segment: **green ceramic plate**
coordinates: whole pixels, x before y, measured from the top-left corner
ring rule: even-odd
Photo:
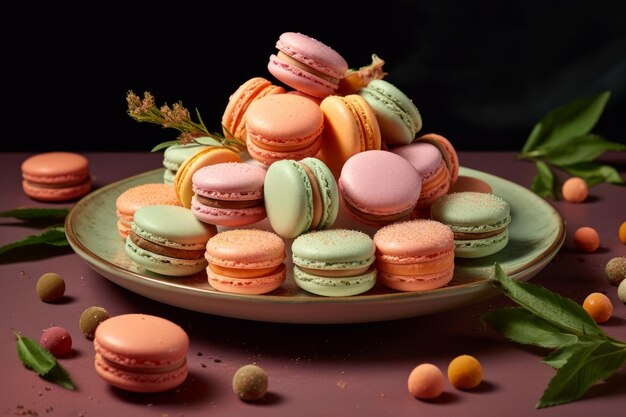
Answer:
[[[243,295],[220,293],[209,286],[204,272],[193,276],[177,278],[163,276],[146,271],[131,262],[124,252],[124,242],[117,233],[115,201],[122,192],[136,184],[162,182],[163,169],[159,169],[122,180],[96,190],[78,202],[66,218],[66,233],[73,249],[87,264],[104,277],[129,290],[159,302],[209,314],[260,321],[294,323],[349,323],[382,321],[424,315],[449,310],[481,301],[498,293],[487,280],[493,272],[493,263],[498,262],[510,276],[522,281],[528,280],[543,268],[557,253],[565,238],[564,221],[551,205],[524,187],[490,174],[462,167],[459,174],[478,178],[487,182],[495,193],[510,203],[512,219],[509,231],[510,235],[507,247],[499,253],[480,259],[456,259],[453,282],[443,288],[421,292],[397,292],[378,285],[365,294],[350,297],[328,298],[310,294],[296,287],[290,272],[283,287],[267,295]],[[360,229],[373,236],[376,230],[356,223],[341,212],[335,226]],[[286,240],[288,271],[292,270],[290,259],[291,240]],[[267,220],[248,227],[270,229]]]

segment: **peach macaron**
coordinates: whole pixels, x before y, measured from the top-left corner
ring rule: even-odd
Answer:
[[[292,94],[276,94],[263,97],[250,104],[246,116],[247,146],[248,152],[251,158],[267,166],[279,160],[286,159],[298,160],[316,155],[321,147],[321,135],[324,125],[323,113],[315,102],[300,95]]]
[[[209,284],[215,289],[222,292],[241,294],[261,294],[268,293],[280,287],[286,278],[285,261],[286,257],[285,244],[282,238],[273,232],[259,229],[229,229],[219,233],[207,241],[205,256],[208,262],[207,273]]]
[[[373,237],[376,248],[376,264],[378,271],[378,279],[384,285],[390,288],[402,291],[422,291],[443,287],[452,280],[454,269],[454,236],[450,227],[434,220],[418,219],[388,225],[378,230]]]
[[[69,152],[49,152],[32,155],[21,163],[22,184],[25,194],[34,199],[42,201],[59,202],[72,200],[84,196],[92,189],[92,179],[89,173],[89,164],[87,158],[80,154]]]
[[[146,314],[125,314],[112,317],[100,323],[95,332],[94,343],[96,372],[106,382],[118,388],[133,392],[150,393],[170,390],[182,384],[188,376],[188,366],[186,358],[189,346],[189,338],[186,332],[177,324],[164,318]]]

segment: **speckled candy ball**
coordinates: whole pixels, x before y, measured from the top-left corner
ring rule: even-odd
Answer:
[[[111,317],[107,310],[101,307],[97,306],[93,306],[84,310],[80,317],[79,324],[80,329],[84,336],[88,339],[92,340],[94,337],[96,329],[100,323]]]
[[[264,370],[260,367],[253,364],[243,366],[237,370],[233,377],[232,384],[233,391],[241,400],[250,401],[259,400],[265,396],[268,388],[268,378]]]
[[[587,199],[588,193],[588,187],[586,182],[582,178],[578,177],[571,177],[564,182],[562,187],[562,191],[563,199],[568,202],[573,203],[580,203]]]
[[[618,286],[626,277],[626,257],[615,257],[608,261],[605,267],[605,272],[608,282],[612,285]]]
[[[40,299],[45,302],[54,302],[60,300],[64,296],[66,287],[64,279],[59,274],[50,272],[42,275],[38,280],[36,286],[36,292]]]
[[[423,363],[414,368],[409,375],[407,383],[409,392],[416,398],[421,399],[430,399],[438,397],[444,391],[445,379],[443,373],[436,365],[428,363]]]
[[[40,345],[51,353],[56,357],[60,357],[68,354],[72,348],[72,339],[70,334],[65,328],[58,326],[54,326],[44,330],[40,339]]]
[[[595,251],[599,248],[600,244],[600,240],[599,236],[597,232],[594,228],[588,227],[581,227],[575,231],[573,239],[575,248],[580,251],[590,253]]]

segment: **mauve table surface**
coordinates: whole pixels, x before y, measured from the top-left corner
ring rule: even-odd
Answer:
[[[96,273],[72,249],[30,245],[0,255],[0,277],[4,286],[0,294],[0,370],[0,410],[3,415],[56,416],[307,416],[542,416],[623,416],[626,409],[626,369],[621,369],[607,381],[592,387],[580,401],[537,411],[534,407],[555,371],[540,361],[547,351],[510,342],[490,327],[481,325],[480,315],[496,307],[513,305],[503,294],[474,305],[432,315],[385,322],[323,325],[267,323],[213,316],[166,305],[125,290]],[[108,386],[93,370],[93,344],[82,335],[77,324],[82,311],[93,304],[105,307],[111,314],[140,313],[158,315],[180,324],[190,336],[189,377],[178,389],[158,394],[128,393]],[[580,303],[591,292],[607,293],[615,307],[613,317],[601,327],[612,337],[626,341],[626,306],[618,300],[616,288],[607,283],[603,267],[611,258],[626,255],[626,246],[618,239],[618,227],[626,218],[626,188],[603,184],[591,188],[589,199],[581,205],[549,200],[566,222],[566,241],[554,260],[531,280]],[[42,330],[53,325],[65,326],[74,338],[72,355],[59,360],[78,388],[72,392],[42,379],[22,365],[17,355],[14,331],[38,341]],[[470,354],[482,361],[484,382],[473,391],[459,391],[446,382],[444,394],[432,401],[415,400],[407,391],[407,375],[419,362],[435,363],[445,373],[450,359],[461,354]],[[161,167],[162,153],[86,153],[96,188],[135,174]],[[529,187],[535,173],[534,164],[515,160],[514,152],[460,152],[461,165],[490,173]],[[21,192],[20,164],[30,153],[4,153],[0,155],[0,212],[19,207],[68,207],[72,204],[46,204],[31,200]],[[265,369],[269,377],[269,392],[261,402],[242,403],[231,391],[232,376],[240,366],[254,362]],[[42,303],[35,291],[36,280],[45,272],[57,272],[66,279],[66,296],[61,303]],[[0,220],[0,246],[41,231],[38,227],[6,217]],[[572,235],[580,226],[593,226],[601,236],[601,248],[593,254],[581,254],[573,248]],[[626,169],[626,153],[608,155],[605,160],[618,168],[623,176]]]

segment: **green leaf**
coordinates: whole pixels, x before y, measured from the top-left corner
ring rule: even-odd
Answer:
[[[18,357],[24,365],[35,372],[44,379],[59,385],[67,389],[74,390],[75,386],[71,380],[66,370],[59,364],[54,356],[47,350],[34,340],[25,337],[21,337],[18,333],[15,333],[17,340],[17,347]]]
[[[542,361],[553,368],[558,369],[562,367],[571,357],[576,351],[584,347],[586,343],[590,343],[587,341],[585,342],[581,342],[564,346],[552,352],[548,355],[542,359]],[[595,341],[590,342],[594,343]]]
[[[537,173],[531,185],[531,190],[543,198],[551,197],[557,199],[560,194],[556,185],[556,181],[550,167],[545,162],[537,160],[535,163],[537,169]]]
[[[202,145],[212,146],[216,146],[220,147],[224,145],[223,144],[217,140],[213,138],[209,137],[199,137],[194,139],[194,143],[195,142]]]
[[[542,156],[553,164],[559,166],[591,161],[608,151],[621,151],[626,149],[626,145],[609,141],[598,135],[592,134],[588,134],[572,138],[568,143],[563,146],[551,149]]]
[[[491,278],[492,284],[502,289],[505,294],[519,305],[536,315],[568,333],[581,337],[588,336],[604,340],[608,337],[598,326],[588,313],[578,304],[572,300],[561,296],[538,285],[526,282],[519,282],[507,276],[501,266],[496,262],[495,267],[495,273]]]
[[[17,349],[18,355],[23,364],[34,371],[39,375],[47,374],[57,363],[56,358],[47,350],[43,348],[40,344],[33,340],[25,337],[21,337],[19,334],[15,333],[17,337]]]
[[[529,344],[547,348],[554,348],[576,343],[579,339],[577,335],[564,331],[560,326],[556,326],[549,322],[522,308],[504,308],[496,310],[483,314],[482,318],[504,336],[513,341],[524,344]]]
[[[50,227],[40,234],[27,236],[26,238],[20,240],[0,247],[0,255],[1,255],[13,249],[25,246],[39,244],[46,244],[60,247],[69,245],[69,243],[66,236],[64,226]]]
[[[169,141],[163,142],[158,144],[152,148],[151,152],[156,152],[163,149],[167,148],[170,146],[180,144],[180,141],[176,140],[171,140],[173,141]]]
[[[69,211],[69,208],[17,208],[17,209],[1,212],[0,213],[0,217],[10,217],[22,220],[36,219],[49,218],[57,219],[61,218],[65,218]]]
[[[559,167],[573,176],[577,176],[585,180],[589,187],[604,182],[620,185],[625,185],[626,183],[617,170],[611,166],[595,162],[582,162],[578,163]]]
[[[595,383],[610,376],[617,370],[626,363],[626,346],[620,346],[608,341],[600,341],[593,343],[585,343],[578,349],[572,348],[572,352],[566,363],[558,369],[536,406],[540,408],[571,402],[579,398]]]
[[[585,135],[590,132],[599,119],[610,96],[610,91],[606,91],[598,95],[586,98],[580,99],[553,109],[534,126],[522,149],[522,153],[528,153],[549,142],[551,147],[555,148],[564,144],[568,141],[575,137]]]

